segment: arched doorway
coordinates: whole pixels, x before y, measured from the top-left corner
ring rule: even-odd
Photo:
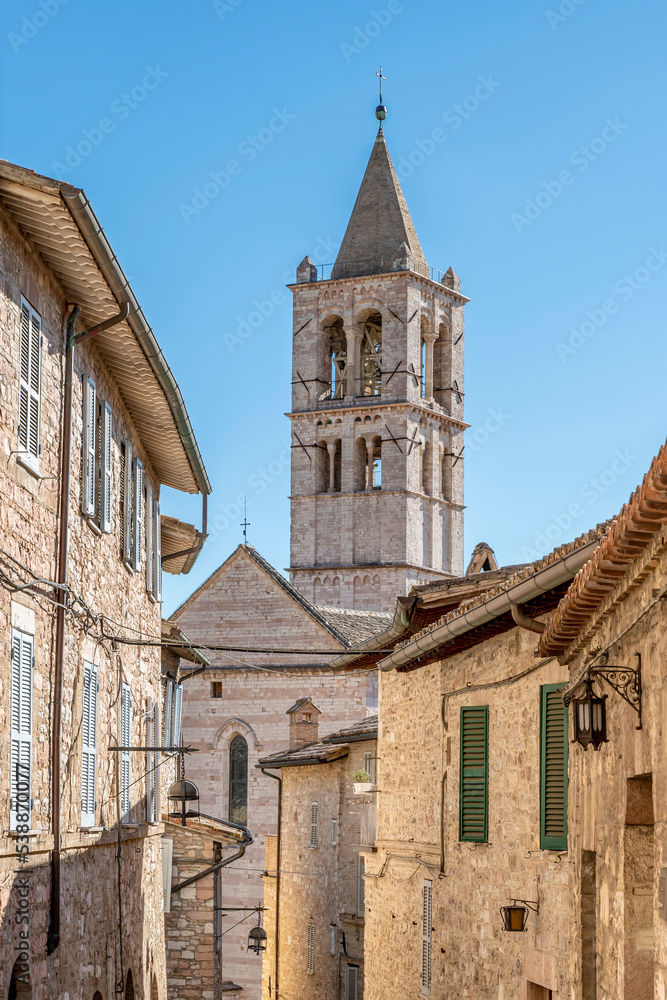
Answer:
[[[31,1000],[32,996],[32,992],[27,964],[17,960],[12,971],[8,994],[8,1000]]]
[[[96,991],[93,997],[93,1000],[103,1000],[102,994],[98,991]]]
[[[130,969],[127,974],[125,989],[125,995],[124,993],[125,1000],[135,1000],[135,995],[133,983],[133,977]]]

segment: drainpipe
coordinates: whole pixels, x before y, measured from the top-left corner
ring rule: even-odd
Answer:
[[[81,311],[75,304],[68,318],[66,328],[65,376],[62,430],[62,457],[60,478],[58,559],[56,577],[57,587],[56,630],[54,674],[54,698],[51,753],[52,765],[51,804],[53,844],[52,856],[50,922],[47,944],[47,955],[53,954],[60,942],[61,827],[60,793],[61,775],[61,715],[63,688],[63,674],[65,643],[67,566],[69,542],[69,520],[70,476],[72,441],[72,410],[75,344],[82,340],[90,338],[127,318],[130,306],[126,304],[118,314],[77,336],[75,327]]]
[[[511,610],[511,614],[514,621],[517,625],[529,631],[541,634],[545,631],[546,625],[538,620],[525,615],[519,605],[513,604]]]
[[[259,769],[267,776],[279,782],[278,797],[277,838],[277,860],[276,883],[276,905],[274,983],[274,994],[276,998],[280,998],[279,987],[279,958],[280,926],[279,922],[280,912],[281,857],[281,824],[282,802],[282,777],[268,771],[263,767]]]

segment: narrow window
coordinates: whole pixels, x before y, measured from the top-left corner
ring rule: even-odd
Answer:
[[[133,569],[138,572],[141,568],[141,543],[143,515],[143,467],[141,462],[138,458],[134,460],[133,479],[133,497],[132,520],[132,559]]]
[[[40,450],[40,409],[41,377],[41,318],[23,298],[21,304],[20,361],[20,392],[18,440],[23,459],[28,461],[33,467],[37,467]]]
[[[233,822],[245,826],[247,822],[247,787],[248,765],[248,743],[242,735],[236,735],[230,744],[229,759],[229,819]]]
[[[334,847],[338,844],[338,820],[333,818],[332,823],[332,838],[331,842]]]
[[[372,752],[364,752],[364,769],[369,775],[371,781],[374,781],[373,758]]]
[[[173,840],[168,838],[162,838],[161,843],[162,876],[163,888],[164,912],[170,912],[173,847]]]
[[[365,910],[365,885],[364,883],[365,863],[361,855],[357,855],[356,864],[356,912],[358,916],[364,916]]]
[[[100,529],[107,534],[111,531],[111,506],[112,484],[112,456],[111,452],[112,432],[112,411],[108,403],[103,403],[101,410],[100,456]]]
[[[183,689],[181,684],[176,684],[174,688],[174,700],[172,718],[172,738],[174,746],[181,746],[181,731],[182,709],[182,697]]]
[[[361,396],[372,396],[381,395],[382,389],[382,317],[377,313],[369,317],[364,324],[360,354],[360,361],[361,367],[360,376]]]
[[[330,927],[330,954],[335,956],[336,952],[336,926],[332,924]]]
[[[568,773],[568,715],[561,696],[562,684],[542,685],[540,694],[540,849],[567,850],[567,795]]]
[[[345,1000],[358,1000],[358,967],[351,965],[346,966],[345,981]]]
[[[82,512],[93,517],[96,511],[97,438],[97,401],[95,381],[84,375],[83,386],[83,459],[82,494]]]
[[[310,841],[310,847],[314,849],[318,847],[318,804],[315,800],[311,805],[311,818]]]
[[[422,338],[421,343],[421,350],[420,354],[421,360],[420,398],[425,398],[426,394],[426,343]]]
[[[315,932],[314,924],[310,923],[308,924],[307,939],[307,970],[309,974],[314,974],[314,954]]]
[[[82,728],[81,794],[81,826],[86,827],[91,827],[95,825],[96,810],[96,773],[97,727],[98,679],[96,666],[84,660]]]
[[[460,771],[459,840],[464,841],[486,842],[488,833],[488,706],[461,707],[460,724]]]
[[[154,538],[153,523],[153,516],[154,512],[153,503],[153,495],[151,487],[147,484],[146,492],[146,588],[149,595],[154,596],[155,585],[154,580],[154,570],[153,545]]]
[[[130,442],[126,440],[123,451],[123,516],[122,520],[123,532],[123,557],[128,563],[132,557],[132,514],[133,506],[132,502],[133,492],[132,472],[133,466],[132,446]]]
[[[120,764],[121,778],[121,804],[122,822],[129,823],[130,801],[130,750],[125,750],[120,753],[121,760]],[[131,731],[131,695],[129,686],[123,682],[121,692],[121,746],[130,747]]]
[[[18,825],[31,829],[32,795],[32,701],[34,657],[34,636],[12,629],[11,735],[10,786],[10,829],[15,830]]]
[[[430,998],[431,988],[432,956],[432,880],[424,880],[422,895],[422,951],[421,974],[421,994]]]
[[[168,680],[166,685],[165,692],[164,724],[163,733],[163,747],[169,747],[173,745],[171,740],[172,722],[173,681]]]
[[[221,681],[211,682],[211,697],[217,699],[221,699],[223,696],[223,686]]]
[[[162,598],[162,592],[161,588],[162,580],[161,532],[161,527],[160,504],[158,498],[153,498],[153,513],[152,517],[153,525],[153,537],[152,550],[154,567],[153,569],[154,595],[157,602],[161,602]]]
[[[146,758],[146,776],[147,780],[146,791],[146,819],[148,823],[155,823],[157,818],[156,795],[156,772],[157,756],[155,751],[148,750]],[[148,698],[146,718],[146,746],[151,747],[156,745],[156,724],[155,705],[152,698]]]

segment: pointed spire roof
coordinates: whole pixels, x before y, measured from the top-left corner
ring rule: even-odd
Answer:
[[[410,250],[410,268],[428,277],[430,273],[396,173],[387,148],[382,128],[380,127],[334,267],[332,277],[339,278],[376,274],[391,271],[400,246],[404,242]]]

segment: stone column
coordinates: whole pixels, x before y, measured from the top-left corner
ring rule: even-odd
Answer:
[[[346,382],[346,399],[352,399],[361,394],[359,382],[360,374],[360,350],[362,333],[359,327],[355,325],[351,325],[350,327],[346,327],[347,353]]]
[[[372,439],[366,439],[367,457],[367,465],[366,490],[373,490],[373,470],[374,448],[374,443]]]
[[[329,481],[328,492],[330,493],[335,491],[335,466],[336,444],[335,442],[327,444],[327,448],[329,457]]]
[[[425,345],[425,398],[429,400],[433,398],[433,372],[434,350],[434,344],[437,337],[436,333],[429,332],[423,334],[423,338]]]

